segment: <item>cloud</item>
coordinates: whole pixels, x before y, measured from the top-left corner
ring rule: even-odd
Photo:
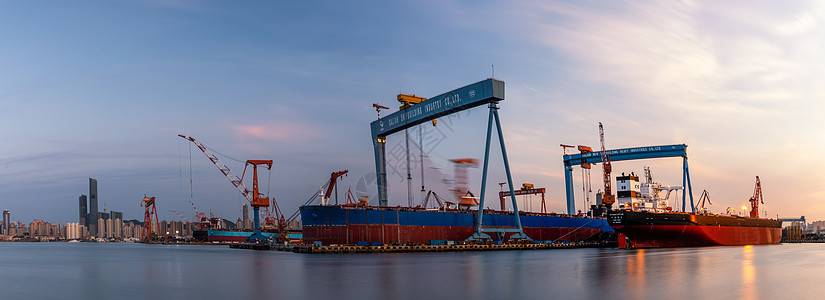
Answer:
[[[522,119],[515,124],[508,124],[508,140],[527,142],[552,131],[550,144],[519,148],[533,165],[522,163],[522,169],[538,175],[543,169],[557,174],[558,158],[544,159],[548,147],[561,154],[557,141],[569,143],[598,142],[594,127],[597,120],[606,121],[608,148],[660,143],[686,143],[690,145],[691,173],[695,180],[729,201],[737,201],[737,192],[752,190],[751,176],[757,174],[771,180],[771,194],[805,199],[810,193],[800,191],[800,182],[812,183],[825,177],[825,163],[818,163],[816,151],[825,145],[825,138],[818,132],[825,124],[814,112],[822,109],[821,97],[825,92],[825,59],[819,54],[825,51],[825,10],[819,2],[803,2],[792,6],[766,1],[747,4],[707,1],[662,2],[658,1],[622,2],[594,5],[588,3],[536,1],[525,5],[503,7],[501,12],[516,21],[499,30],[509,32],[534,48],[531,53],[548,70],[543,78],[525,85],[508,83],[508,104],[525,99],[549,99],[545,101],[530,101],[529,108],[513,107]],[[806,165],[812,170],[803,178],[795,178],[793,170]],[[543,111],[541,118],[532,118],[536,111]]]
[[[295,146],[310,146],[311,143],[323,137],[324,133],[305,123],[289,122],[265,122],[261,123],[233,126],[235,137],[242,145],[246,145],[246,149],[256,153],[263,153],[260,147],[252,145],[249,141],[256,140],[266,141]]]
[[[775,115],[778,102],[788,102],[800,98],[800,91],[795,89],[794,82],[810,82],[810,77],[817,69],[808,62],[821,60],[818,55],[823,49],[820,26],[812,26],[822,19],[822,9],[817,7],[766,7],[762,5],[732,8],[712,3],[650,2],[614,4],[607,7],[589,6],[567,3],[535,3],[520,28],[533,28],[521,34],[529,36],[539,44],[561,51],[567,56],[575,60],[575,69],[566,69],[576,77],[618,88],[633,99],[624,101],[637,103],[636,107],[651,106],[645,110],[671,109],[698,114],[724,115],[742,111],[762,117]]]

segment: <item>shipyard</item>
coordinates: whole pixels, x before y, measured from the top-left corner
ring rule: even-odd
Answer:
[[[1,295],[8,299],[245,299],[817,299],[825,292],[820,275],[825,254],[825,182],[823,99],[825,92],[825,4],[817,2],[619,1],[404,1],[310,2],[158,0],[100,1],[0,1],[0,30],[4,39],[0,54],[0,235]]]

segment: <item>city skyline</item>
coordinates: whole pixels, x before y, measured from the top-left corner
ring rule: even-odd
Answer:
[[[136,217],[143,212],[138,204],[144,195],[156,197],[160,218],[175,220],[174,210],[192,216],[190,200],[201,210],[235,220],[245,200],[202,153],[176,134],[185,134],[234,159],[221,157],[234,172],[241,174],[246,159],[273,159],[273,171],[262,174],[262,190],[290,216],[323,185],[333,171],[350,170],[338,185],[341,197],[349,188],[375,205],[374,160],[368,125],[377,118],[373,102],[397,110],[397,93],[431,97],[493,76],[506,83],[500,114],[515,186],[527,182],[547,189],[547,210],[566,212],[561,144],[599,147],[598,122],[603,122],[607,149],[687,143],[694,198],[707,189],[713,198],[713,213],[744,206],[752,194],[755,176],[761,177],[767,216],[825,218],[824,192],[812,188],[825,178],[818,152],[825,144],[819,131],[825,124],[817,112],[821,109],[825,40],[825,4],[806,0],[792,6],[766,1],[745,6],[724,2],[680,1],[611,2],[607,4],[531,1],[514,4],[485,1],[472,5],[435,1],[403,3],[325,3],[323,10],[313,4],[252,2],[244,5],[182,1],[117,1],[104,3],[12,2],[0,4],[0,30],[5,38],[0,61],[0,124],[9,129],[0,135],[0,193],[5,207],[22,219],[44,218],[64,223],[77,219],[77,196],[87,193],[86,178],[98,179],[97,203]],[[446,196],[453,170],[449,158],[483,158],[486,110],[478,108],[409,133],[424,132],[424,186]],[[403,133],[388,137],[390,205],[407,205],[407,189]],[[677,158],[614,164],[614,174],[640,172],[649,165],[657,182],[667,185],[681,185],[681,162]],[[488,187],[504,179],[500,163],[491,164]],[[479,191],[481,170],[470,169],[470,190]],[[583,204],[579,169],[574,173],[577,209]],[[413,187],[421,185],[421,167],[413,159]],[[486,199],[495,199],[497,189],[490,188]],[[416,188],[413,196],[418,203],[424,194]],[[593,171],[594,191],[601,171]]]

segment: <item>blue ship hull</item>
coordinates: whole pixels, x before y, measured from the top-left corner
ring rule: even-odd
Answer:
[[[367,243],[378,244],[407,243],[426,244],[435,241],[462,241],[474,234],[475,212],[459,211],[455,210],[439,211],[393,207],[368,207],[307,205],[300,208],[303,228],[303,242],[308,243],[320,242],[324,244],[348,244]],[[534,240],[545,241],[583,241],[596,239],[605,234],[614,232],[605,219],[587,218],[576,216],[552,214],[520,213],[521,222],[525,233]],[[516,227],[515,216],[510,212],[485,211],[483,223],[485,228],[505,228]]]

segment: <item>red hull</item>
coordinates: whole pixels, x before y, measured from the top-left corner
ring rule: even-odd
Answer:
[[[432,240],[464,241],[474,233],[474,227],[454,226],[413,226],[378,224],[349,224],[351,225],[327,226],[303,226],[303,239],[305,243],[321,242],[325,245],[334,244],[354,244],[358,242],[379,242],[383,244],[410,242],[420,244],[427,244]],[[604,230],[587,228],[537,228],[525,227],[523,232],[535,240],[559,240],[582,241],[597,237]]]
[[[613,228],[626,235],[630,240],[631,246],[635,248],[668,247],[727,245],[777,244],[781,238],[781,228],[767,227],[712,226],[686,225],[614,225]]]

